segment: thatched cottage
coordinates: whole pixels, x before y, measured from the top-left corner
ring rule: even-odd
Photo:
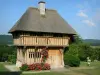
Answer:
[[[38,3],[39,7],[37,8],[33,7],[29,7],[26,11],[13,27],[10,29],[9,33],[11,33],[13,37],[14,43],[14,44],[17,48],[17,59],[16,64],[18,67],[22,64],[26,63],[28,64],[37,63],[41,63],[41,50],[45,47],[48,51],[48,59],[45,61],[50,64],[51,68],[65,67],[64,66],[63,56],[64,48],[69,46],[69,42],[72,40],[72,36],[77,33],[75,31],[61,16],[60,16],[56,10],[50,9],[46,9],[45,6],[45,2],[41,1]]]

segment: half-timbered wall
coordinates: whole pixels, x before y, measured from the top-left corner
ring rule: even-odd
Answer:
[[[35,45],[40,46],[68,46],[69,44],[68,45],[69,39],[69,37],[67,36],[55,36],[51,34],[45,34],[43,35],[39,34],[39,35],[27,33],[23,33],[19,34],[15,35],[17,34],[12,35],[14,36],[14,44],[17,45],[21,46],[19,45],[24,46],[22,45],[27,46],[37,46]]]
[[[25,63],[25,53],[24,55],[25,51],[23,48],[24,47],[17,47],[17,61],[19,61],[23,63]],[[23,51],[24,51],[24,52],[23,53]]]
[[[41,48],[35,49],[37,48],[28,47],[27,50],[25,58],[26,58],[25,62],[28,64],[39,63],[41,63],[41,57],[42,59],[41,52],[42,49]]]
[[[18,47],[17,50],[17,61],[21,61],[20,62],[29,64],[36,63],[41,63],[41,57],[42,59],[41,52],[42,48],[39,48],[37,49],[33,47],[28,47],[26,48],[22,47]]]
[[[17,50],[17,61],[23,62],[21,63],[24,64],[25,63],[30,64],[37,63],[41,63],[41,61],[42,57],[41,52],[43,48],[39,47],[38,48],[32,47],[25,47],[27,48],[22,47],[18,47]],[[46,62],[47,63],[48,63],[52,66],[50,67],[55,67],[59,66],[60,67],[64,66],[63,61],[63,53],[61,48],[49,48],[47,49],[48,51],[48,58]]]

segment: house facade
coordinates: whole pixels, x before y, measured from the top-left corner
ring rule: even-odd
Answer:
[[[64,48],[69,46],[69,42],[72,40],[71,37],[76,34],[75,30],[58,14],[56,10],[50,9],[46,9],[45,6],[45,2],[41,1],[38,3],[39,7],[37,8],[33,7],[29,7],[26,11],[13,27],[10,29],[9,33],[11,33],[13,37],[14,43],[14,44],[17,48],[17,57],[16,66],[20,67],[22,63],[23,64],[25,63],[29,64],[36,63],[41,63],[42,55],[41,56],[41,52],[45,47],[48,51],[48,57],[46,61],[46,63],[49,63],[51,67],[51,68],[55,68],[64,67],[63,55],[64,49]]]

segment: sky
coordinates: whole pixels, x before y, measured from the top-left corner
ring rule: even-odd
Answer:
[[[100,0],[42,0],[46,2],[46,8],[54,9],[57,10],[60,15],[74,28],[72,29],[75,29],[79,36],[84,39],[100,39],[100,29],[99,31],[100,27]],[[38,2],[41,0],[0,0],[0,34],[8,34],[8,32],[10,29],[23,14],[28,8],[29,7],[38,7]]]

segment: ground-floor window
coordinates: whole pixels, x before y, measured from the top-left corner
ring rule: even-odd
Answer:
[[[29,58],[41,58],[41,52],[29,52]]]

